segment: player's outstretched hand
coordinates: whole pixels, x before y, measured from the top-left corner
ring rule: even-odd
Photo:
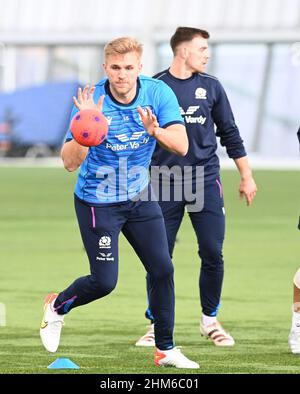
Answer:
[[[95,86],[89,88],[89,85],[86,85],[83,90],[80,87],[78,88],[77,99],[74,95],[73,100],[74,104],[80,111],[88,109],[97,110],[101,112],[102,112],[103,101],[105,96],[104,95],[100,96],[100,97],[97,103],[94,102],[94,98],[93,95],[95,90]]]
[[[246,201],[248,206],[251,205],[254,199],[257,192],[257,187],[255,182],[252,176],[246,179],[242,179],[240,184],[239,191],[240,197],[241,199],[245,197]]]
[[[139,106],[137,109],[142,121],[145,128],[149,134],[150,135],[155,137],[155,136],[159,134],[159,124],[155,115],[154,115],[149,107],[146,107],[146,110],[144,110]]]

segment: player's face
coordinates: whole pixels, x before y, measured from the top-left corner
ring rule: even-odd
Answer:
[[[186,44],[186,65],[193,73],[198,72],[205,72],[206,65],[210,57],[210,53],[209,52],[207,39],[197,36],[190,41]]]
[[[137,85],[137,79],[142,67],[139,55],[135,52],[130,52],[124,55],[120,54],[114,54],[107,56],[104,66],[105,71],[109,80],[111,92],[116,99],[122,102],[128,103],[135,97]]]

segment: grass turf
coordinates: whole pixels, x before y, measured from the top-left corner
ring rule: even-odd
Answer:
[[[146,303],[144,272],[141,264],[124,238],[120,238],[120,269],[118,286],[114,292],[109,296],[73,311],[67,316],[59,350],[55,355],[47,353],[42,347],[39,337],[39,326],[42,316],[43,297],[50,291],[60,291],[76,278],[88,272],[88,264],[80,237],[73,208],[73,187],[76,176],[57,168],[0,168],[1,191],[0,196],[0,301],[7,307],[7,325],[0,328],[0,373],[77,373],[123,374],[136,373],[226,373],[299,373],[300,358],[289,352],[287,341],[291,318],[292,278],[299,265],[299,232],[296,227],[299,210],[300,191],[295,182],[296,171],[256,171],[255,176],[259,189],[254,205],[250,208],[238,199],[238,173],[224,170],[222,176],[226,202],[227,228],[224,252],[225,262],[225,277],[219,318],[236,340],[236,347],[229,349],[219,349],[200,336],[198,327],[200,314],[198,287],[199,262],[195,236],[187,217],[181,226],[175,251],[176,316],[175,335],[176,343],[183,346],[184,353],[201,364],[201,370],[183,370],[156,368],[153,363],[153,348],[135,348],[134,343],[145,331],[147,323],[143,316]],[[82,368],[77,371],[51,371],[46,367],[58,357],[69,357]]]

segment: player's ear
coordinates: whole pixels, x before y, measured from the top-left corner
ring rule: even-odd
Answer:
[[[138,69],[140,73],[142,69],[143,68],[143,64],[141,63],[140,62]]]
[[[102,65],[105,72],[106,72],[107,68],[107,64],[106,63],[102,63],[104,64]]]
[[[186,58],[187,56],[188,51],[186,46],[182,46],[181,49],[181,54],[183,58]]]

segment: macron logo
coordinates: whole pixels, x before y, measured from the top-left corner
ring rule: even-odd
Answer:
[[[106,116],[106,119],[108,123],[108,125],[110,125],[112,121],[112,117],[110,116]]]

